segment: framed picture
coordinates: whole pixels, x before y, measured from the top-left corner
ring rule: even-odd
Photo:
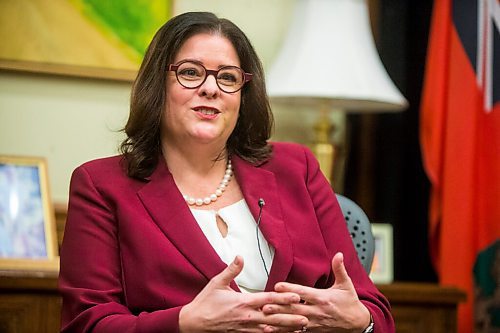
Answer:
[[[10,70],[121,80],[130,82],[134,79],[148,44],[157,30],[171,15],[171,0],[154,0],[146,1],[128,0],[112,1],[90,0],[67,0],[57,1],[35,0],[18,0],[14,1],[0,1],[0,36],[3,42],[0,48],[0,68]]]
[[[393,229],[391,224],[381,223],[372,223],[372,231],[375,241],[375,252],[372,266],[370,274],[370,277],[374,283],[391,283],[393,280]]]
[[[55,216],[50,198],[47,171],[46,159],[34,157],[0,156],[0,269],[57,270],[59,263],[55,220]]]

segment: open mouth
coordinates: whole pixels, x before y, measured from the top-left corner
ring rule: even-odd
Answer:
[[[220,113],[221,112],[214,108],[201,107],[197,107],[193,109],[196,112],[202,114],[200,115],[209,116],[214,116]]]

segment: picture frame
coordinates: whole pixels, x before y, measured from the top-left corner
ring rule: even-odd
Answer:
[[[59,261],[55,219],[53,207],[50,197],[47,167],[46,159],[41,157],[11,156],[0,156],[0,270],[44,270],[57,271],[59,267]]]
[[[173,0],[155,0],[139,2],[135,0],[109,1],[91,0],[50,1],[37,0],[20,0],[14,1],[0,2],[0,36],[4,42],[0,50],[0,70],[9,71],[103,79],[128,82],[132,82],[135,78],[147,46],[158,29],[171,17]]]
[[[372,267],[369,275],[373,282],[383,284],[391,283],[393,280],[393,228],[391,224],[385,223],[372,223],[371,226],[375,244],[375,252]]]

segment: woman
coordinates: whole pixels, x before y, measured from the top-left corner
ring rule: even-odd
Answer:
[[[294,144],[269,144],[272,118],[265,88],[262,66],[248,39],[233,23],[209,13],[186,13],[171,19],[157,32],[147,51],[132,91],[130,116],[125,129],[127,136],[121,147],[122,155],[86,163],[75,170],[71,182],[67,223],[61,253],[60,290],[63,296],[62,331],[67,332],[210,332],[232,331],[251,332],[372,332],[393,332],[394,328],[387,301],[376,289],[364,271],[358,259],[334,194],[309,150]]]

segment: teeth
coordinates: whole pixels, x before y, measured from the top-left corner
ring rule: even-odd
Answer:
[[[203,109],[198,109],[197,111],[205,115],[212,115],[216,114],[216,111],[215,110]]]

